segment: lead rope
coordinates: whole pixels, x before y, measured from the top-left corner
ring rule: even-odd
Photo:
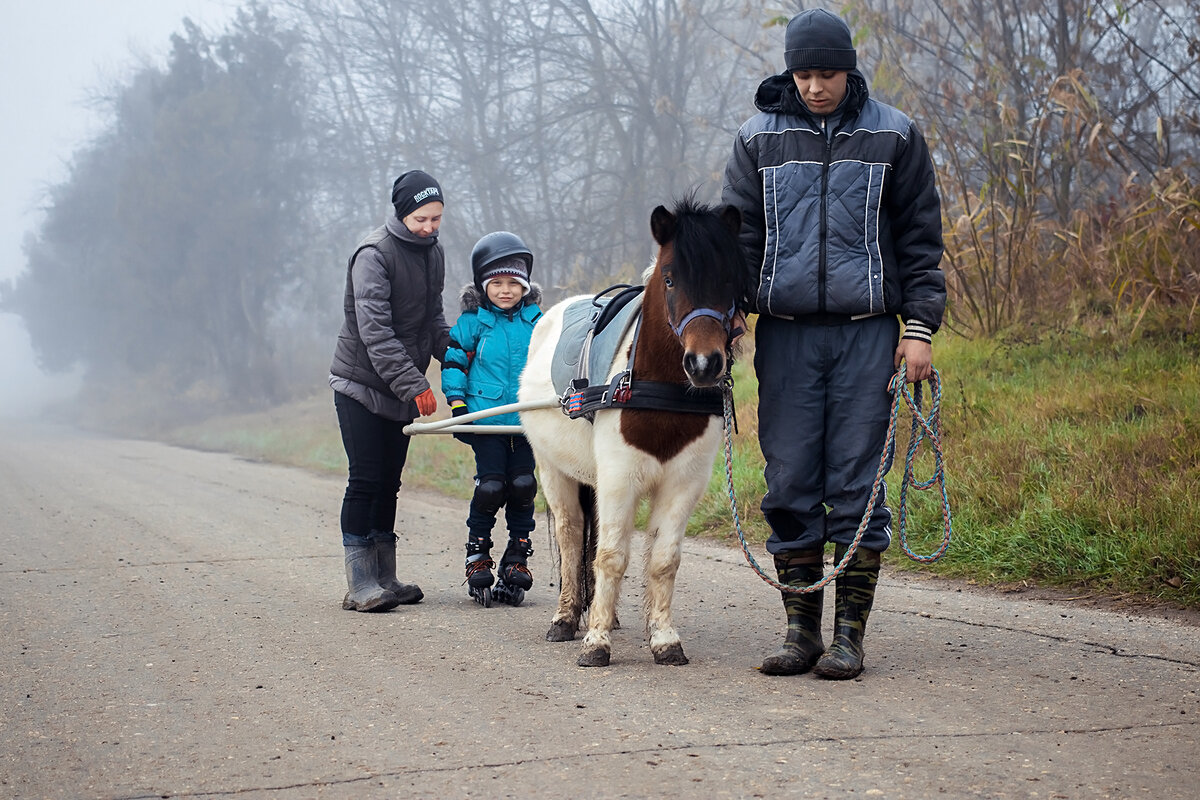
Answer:
[[[912,413],[913,421],[901,486],[898,518],[899,536],[902,548],[910,559],[923,563],[931,563],[941,558],[950,544],[952,527],[950,506],[946,489],[940,434],[941,381],[939,372],[934,367],[930,381],[931,405],[928,416],[923,414],[920,388],[915,396],[908,388],[905,379],[906,367],[903,361],[887,387],[893,398],[887,436],[868,503],[854,539],[832,571],[814,584],[807,586],[783,585],[765,573],[749,550],[741,524],[733,483],[733,408],[732,379],[727,379],[723,384],[726,480],[734,524],[743,553],[758,576],[768,584],[785,593],[802,594],[819,591],[842,574],[852,559],[868,525],[895,446],[896,428],[902,397]],[[941,493],[944,530],[942,542],[938,549],[929,555],[917,555],[908,546],[906,533],[907,513],[907,491],[910,485],[915,489],[925,491],[938,484]],[[914,464],[919,445],[927,437],[934,454],[935,466],[933,475],[925,482],[917,481],[914,475]]]

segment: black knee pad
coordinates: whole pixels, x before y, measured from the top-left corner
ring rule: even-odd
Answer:
[[[507,495],[504,481],[501,476],[488,475],[480,477],[477,481],[473,497],[473,504],[481,510],[493,515],[504,505]]]
[[[508,483],[509,500],[514,505],[521,507],[527,507],[532,505],[537,491],[537,482],[533,473],[521,473],[511,477]]]

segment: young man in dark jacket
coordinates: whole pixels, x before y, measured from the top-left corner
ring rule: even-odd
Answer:
[[[398,489],[410,442],[402,429],[418,416],[434,414],[438,403],[424,374],[432,358],[442,359],[449,341],[449,327],[444,318],[442,298],[445,274],[444,254],[437,237],[445,205],[440,184],[425,172],[414,170],[397,177],[392,190],[393,215],[357,245],[349,260],[344,300],[344,318],[330,371],[330,383],[349,465],[349,478],[340,514],[348,589],[342,608],[359,611],[383,611],[422,600],[420,587],[397,582],[394,526]]]
[[[889,381],[903,359],[909,383],[932,375],[932,336],[941,324],[945,304],[940,207],[929,150],[913,122],[900,111],[870,98],[846,22],[828,11],[813,8],[790,20],[785,35],[785,72],[762,81],[754,101],[760,112],[740,127],[726,170],[723,200],[737,207],[743,216],[742,240],[752,280],[744,311],[757,314],[755,367],[759,383],[759,438],[766,462],[767,491],[761,506],[772,532],[767,544],[782,584],[803,587],[821,579],[824,544],[833,540],[839,562],[856,535],[870,496],[890,417]],[[783,594],[788,623],[786,642],[763,662],[762,671],[773,675],[813,672],[828,679],[850,679],[862,672],[864,628],[873,600],[882,551],[889,545],[891,515],[881,493],[853,559],[837,581],[834,638],[827,652],[820,632],[822,593]]]

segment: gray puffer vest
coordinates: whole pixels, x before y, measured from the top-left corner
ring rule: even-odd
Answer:
[[[394,216],[361,241],[348,261],[344,305],[344,316],[331,367],[331,374],[407,402],[430,387],[424,374],[434,356],[441,360],[449,340],[449,328],[444,317],[442,299],[445,273],[444,252],[435,239],[422,240],[410,234]],[[417,416],[415,403],[410,403],[411,419]]]

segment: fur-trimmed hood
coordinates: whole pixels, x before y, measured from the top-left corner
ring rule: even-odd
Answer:
[[[484,305],[485,297],[473,284],[466,284],[462,289],[460,295],[461,313],[474,313]],[[521,300],[521,306],[540,305],[542,297],[542,291],[539,284],[531,281],[530,289]]]

